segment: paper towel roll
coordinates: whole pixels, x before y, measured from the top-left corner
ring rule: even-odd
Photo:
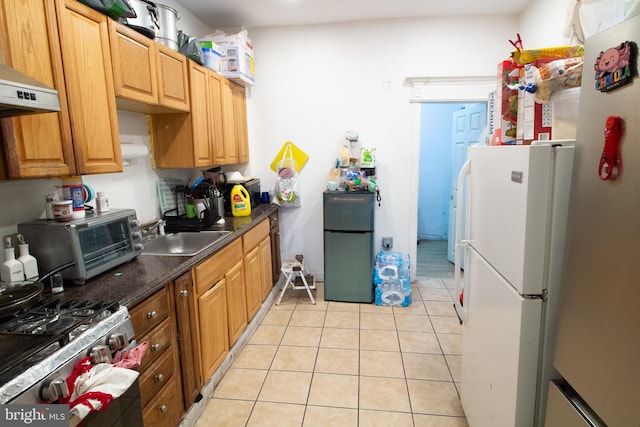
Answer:
[[[133,144],[121,143],[121,148],[122,158],[129,160],[134,159],[145,158],[149,156],[149,149],[146,145],[138,144]]]

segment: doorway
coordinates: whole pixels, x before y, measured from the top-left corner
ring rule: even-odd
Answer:
[[[462,166],[466,162],[468,146],[480,143],[486,123],[486,102],[426,102],[421,104],[420,121],[420,152],[419,171],[416,276],[445,276],[454,274],[453,259],[455,235],[456,187],[457,177]]]

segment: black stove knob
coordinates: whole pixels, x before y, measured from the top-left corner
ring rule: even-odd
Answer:
[[[59,378],[44,382],[40,391],[41,398],[45,401],[51,402],[56,401],[59,399],[68,397],[70,394],[68,386],[65,380]]]
[[[112,334],[107,338],[107,343],[109,347],[112,351],[116,351],[125,348],[128,344],[128,339],[126,334],[121,332],[116,332]]]
[[[105,363],[111,363],[112,361],[111,351],[109,347],[105,345],[99,345],[90,349],[89,354],[90,359],[92,364]]]

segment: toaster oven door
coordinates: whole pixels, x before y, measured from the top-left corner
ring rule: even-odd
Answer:
[[[85,280],[133,258],[135,255],[128,218],[123,218],[118,220],[101,224],[86,228],[76,227],[77,259],[81,260],[82,265],[78,265],[80,274]]]

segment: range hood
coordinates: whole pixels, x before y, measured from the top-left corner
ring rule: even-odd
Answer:
[[[0,63],[0,117],[8,117],[29,114],[52,112],[57,112],[61,110],[60,105],[58,91],[6,65]]]

